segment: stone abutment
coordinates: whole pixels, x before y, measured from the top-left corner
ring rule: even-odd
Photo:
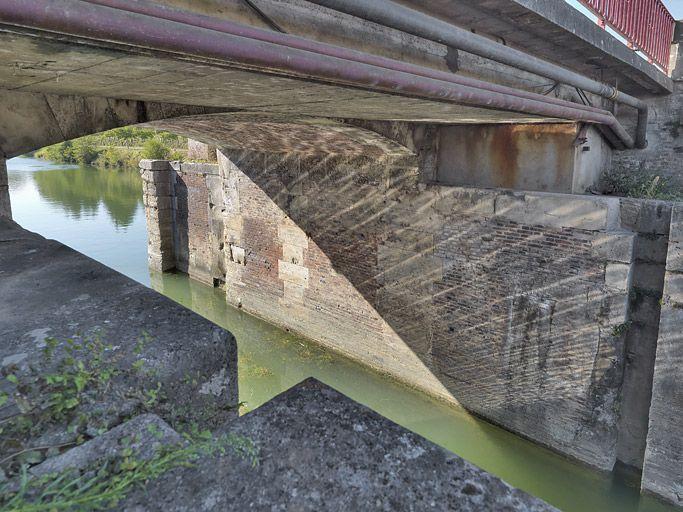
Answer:
[[[150,264],[161,271],[176,268],[205,283],[223,288],[228,302],[273,323],[292,330],[434,396],[460,404],[473,413],[533,441],[599,469],[612,470],[617,460],[639,469],[644,467],[643,488],[669,500],[672,482],[680,478],[680,469],[654,462],[662,453],[651,448],[655,431],[669,441],[677,427],[650,413],[650,395],[655,413],[663,392],[658,386],[662,335],[657,322],[663,283],[670,281],[671,271],[665,272],[671,203],[603,197],[444,186],[424,178],[417,158],[407,155],[382,158],[294,153],[269,153],[222,148],[216,164],[194,164],[159,161],[141,161],[150,236]],[[654,468],[669,475],[661,488],[650,483]]]

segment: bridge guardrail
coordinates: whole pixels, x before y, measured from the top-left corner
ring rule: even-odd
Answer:
[[[675,21],[661,0],[581,0],[579,1],[597,15],[601,26],[608,25],[624,37],[632,48],[639,50],[668,73],[670,52],[674,29]]]

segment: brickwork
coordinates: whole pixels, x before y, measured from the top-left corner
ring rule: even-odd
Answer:
[[[210,242],[211,234],[209,219],[211,204],[209,200],[209,192],[206,168],[210,170],[210,166],[193,165],[184,167],[177,175],[175,187],[177,210],[177,244],[176,248],[177,268],[190,274],[191,277],[209,284],[213,285],[213,261],[212,246]]]
[[[473,412],[537,442],[602,469],[611,469],[616,460],[625,339],[629,336],[629,293],[633,278],[634,243],[651,220],[639,202],[625,202],[615,198],[457,188],[423,183],[416,157],[367,158],[360,156],[281,154],[226,150],[219,152],[217,165],[181,164],[177,169],[177,225],[184,249],[178,250],[179,267],[207,282],[224,287],[229,302],[281,326],[286,327],[440,398],[460,403]]]
[[[619,231],[617,199],[577,199],[554,195],[512,195],[500,192],[421,184],[416,162],[407,158],[382,160],[357,157],[282,155],[227,150],[219,155],[219,165],[200,172],[184,164],[177,168],[179,267],[186,263],[189,273],[225,286],[228,301],[273,322],[302,333],[326,345],[444,399],[455,401],[507,428],[598,467],[610,468],[615,458],[616,428],[615,412],[620,378],[622,337],[609,334],[625,321],[633,233]]]

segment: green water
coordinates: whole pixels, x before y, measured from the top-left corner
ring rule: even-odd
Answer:
[[[58,240],[157,290],[232,332],[238,343],[240,400],[246,403],[245,410],[251,410],[309,376],[313,376],[390,419],[458,454],[473,463],[499,476],[511,484],[539,497],[567,512],[655,512],[676,510],[648,498],[640,497],[636,487],[617,477],[598,474],[472,416],[464,411],[431,399],[301,338],[228,306],[221,291],[191,280],[180,274],[150,274],[146,265],[146,233],[139,178],[136,171],[109,171],[86,167],[61,166],[29,158],[18,158],[7,161],[14,219],[28,229]]]

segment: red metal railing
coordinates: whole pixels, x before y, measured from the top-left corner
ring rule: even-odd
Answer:
[[[579,0],[598,16],[602,24],[606,23],[624,37],[634,49],[639,50],[668,72],[669,58],[674,29],[675,20],[660,0]]]

